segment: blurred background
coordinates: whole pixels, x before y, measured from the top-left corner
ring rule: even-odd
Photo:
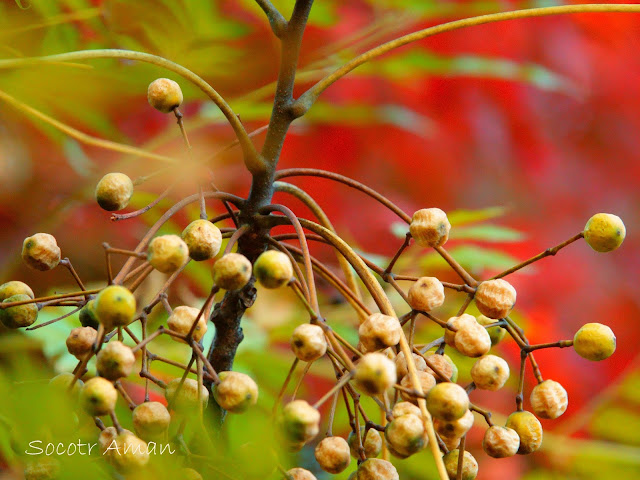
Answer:
[[[542,422],[547,436],[539,453],[496,461],[482,453],[483,422],[478,417],[467,444],[480,463],[479,479],[634,479],[640,474],[640,418],[639,301],[640,238],[636,228],[640,215],[640,14],[579,14],[504,22],[443,34],[402,48],[355,71],[331,87],[305,117],[293,124],[279,167],[315,167],[345,174],[382,192],[408,212],[433,205],[457,214],[460,232],[452,237],[449,250],[478,278],[486,278],[578,233],[592,214],[603,211],[621,216],[628,228],[624,246],[609,255],[595,253],[583,241],[508,278],[518,290],[517,318],[534,344],[570,338],[584,322],[606,323],[617,333],[616,355],[601,363],[588,363],[569,349],[538,352],[543,376],[561,382],[569,393],[569,409],[561,419]],[[112,223],[92,198],[96,182],[107,172],[120,171],[136,179],[168,166],[164,161],[97,148],[92,138],[106,139],[181,160],[186,155],[175,119],[148,107],[146,86],[158,76],[178,80],[185,95],[185,125],[197,158],[207,159],[219,189],[245,196],[251,183],[237,148],[215,155],[235,138],[220,112],[186,81],[154,66],[115,59],[1,69],[0,87],[0,282],[16,279],[27,282],[38,295],[73,288],[67,271],[31,272],[20,262],[22,239],[36,232],[52,233],[87,285],[105,284],[102,242],[130,249],[170,204],[195,191],[195,183],[183,180],[157,208],[133,220]],[[254,0],[21,1],[0,1],[0,58],[31,57],[93,48],[123,48],[154,53],[181,64],[203,77],[227,99],[250,132],[268,123],[278,66],[279,45]],[[323,0],[314,5],[302,48],[297,93],[360,52],[400,35],[441,22],[484,13],[562,4],[555,1],[469,1]],[[36,431],[40,413],[47,419],[46,398],[32,387],[74,367],[75,359],[65,352],[64,339],[77,320],[74,316],[49,327],[24,334],[0,330],[0,471],[0,478],[21,478],[21,460],[13,449],[10,431]],[[269,434],[266,415],[293,359],[286,342],[294,325],[306,320],[291,294],[262,292],[248,316],[237,368],[260,378],[262,411],[229,422],[230,436]],[[343,237],[383,265],[405,236],[393,215],[354,190],[320,179],[291,179],[317,199]],[[210,290],[210,264],[191,265],[171,293],[171,301],[199,305]],[[401,264],[404,271],[456,280],[435,258],[413,246]],[[504,391],[471,397],[501,419],[512,411],[517,378],[515,372]],[[329,318],[355,342],[357,319],[321,284]],[[143,207],[175,178],[174,169],[137,187],[129,210]],[[432,458],[427,452],[397,463],[402,479],[431,478]],[[317,400],[330,386],[328,364],[312,371],[303,384],[303,396]],[[162,230],[178,233],[198,212],[187,209]],[[495,347],[516,370],[519,353],[512,341]],[[312,447],[283,463],[314,466]],[[165,341],[162,348],[168,356],[184,357],[186,350]],[[313,254],[333,264],[332,252],[313,245]],[[345,414],[336,418],[336,435],[349,432]],[[304,217],[310,214],[296,201],[278,195]],[[294,1],[273,1],[288,18]],[[438,334],[425,325],[418,331],[427,342]],[[150,278],[147,296],[165,280],[160,276]],[[179,372],[162,366],[157,375],[173,379]],[[132,379],[127,389],[140,397],[140,381]],[[471,364],[460,359],[461,384]],[[453,294],[447,308],[455,310],[462,299]],[[88,464],[96,478],[106,473],[93,463]],[[256,458],[252,449],[235,453]],[[533,376],[527,373],[527,392],[533,385]],[[216,204],[208,213],[223,213]],[[254,137],[259,147],[265,136]]]

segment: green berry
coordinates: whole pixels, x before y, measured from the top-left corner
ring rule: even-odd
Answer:
[[[107,332],[115,327],[128,325],[134,318],[136,311],[136,301],[133,295],[127,288],[117,285],[112,285],[105,288],[100,292],[95,300],[94,308],[95,314],[99,321],[105,328]]]
[[[31,325],[36,321],[38,313],[38,308],[35,303],[25,303],[27,304],[18,305],[0,310],[0,320],[5,327],[12,329],[27,327]],[[32,300],[32,298],[24,294],[17,294],[5,299],[2,303],[11,303]]]
[[[492,346],[496,345],[506,336],[507,330],[499,326],[495,326],[487,328],[491,341]],[[485,326],[496,323],[496,320],[488,317],[484,315],[480,315],[477,317],[477,321],[480,325]]]
[[[97,202],[101,208],[107,211],[117,211],[126,208],[133,193],[134,187],[133,183],[129,177],[122,173],[107,173],[98,183],[95,190],[95,197]]]
[[[100,324],[97,317],[95,310],[95,299],[90,299],[87,303],[79,312],[79,321],[83,327],[91,327],[97,330]]]
[[[28,266],[36,270],[45,271],[55,268],[59,263],[61,259],[61,251],[57,244],[55,237],[46,233],[38,233],[25,239],[23,243],[22,254],[22,258]]]
[[[462,417],[469,410],[469,398],[464,388],[457,384],[450,382],[442,382],[432,388],[427,397],[427,408],[433,417],[445,421],[453,421]]]
[[[187,262],[189,257],[189,251],[185,242],[178,235],[162,235],[155,238],[148,244],[147,259],[152,266],[157,270],[163,273],[170,274],[175,272]]]
[[[109,414],[115,407],[118,395],[117,391],[111,382],[101,377],[94,377],[86,382],[83,387],[80,394],[80,401],[82,406],[87,413],[92,416],[103,416]]]
[[[402,458],[406,458],[416,453],[424,448],[428,442],[425,429],[424,423],[421,417],[413,414],[407,414],[393,419],[385,428],[385,438],[393,453]]]
[[[522,455],[532,453],[539,449],[542,443],[543,435],[543,431],[542,426],[539,421],[531,412],[525,411],[518,411],[511,414],[507,420],[506,427],[515,430],[520,439],[520,444],[517,453]]]
[[[296,444],[305,443],[312,439],[319,433],[320,412],[303,400],[294,400],[283,407],[280,423],[281,428],[288,442]]]
[[[84,385],[83,381],[79,379],[77,380],[72,389],[69,393],[69,387],[75,376],[71,373],[67,372],[64,372],[52,378],[49,382],[49,387],[61,394],[71,394],[72,396],[77,398],[81,391]]]
[[[165,78],[160,78],[155,80],[149,85],[147,94],[149,105],[163,113],[169,113],[182,104],[183,100],[183,95],[180,86],[175,81]]]
[[[190,223],[183,231],[181,236],[188,248],[189,256],[196,261],[202,261],[210,259],[214,257],[219,253],[222,241],[222,236],[219,228],[207,220],[203,219],[199,219]]]
[[[594,250],[598,252],[608,252],[617,249],[624,241],[626,234],[625,226],[621,219],[616,215],[603,213],[598,213],[590,218],[587,223],[584,230],[584,237],[588,245]]]
[[[239,372],[227,371],[219,373],[220,383],[214,386],[212,393],[216,402],[223,409],[231,413],[241,413],[247,410],[251,406],[256,404],[258,397],[258,387],[253,379],[247,375]]]
[[[588,360],[595,361],[600,361],[610,357],[615,352],[616,346],[616,338],[613,332],[608,326],[597,323],[588,323],[581,327],[575,335],[574,338],[573,348],[580,356]]]
[[[293,268],[290,258],[284,253],[277,250],[267,250],[261,254],[255,262],[253,268],[254,274],[259,283],[266,288],[273,289],[283,286],[289,283],[293,276]]]
[[[22,282],[18,281],[10,281],[0,285],[0,302],[12,296],[21,294],[22,295],[26,295],[32,299],[35,299],[34,294],[32,290],[29,286]]]
[[[237,290],[245,286],[250,280],[252,273],[252,266],[248,259],[243,255],[235,253],[228,253],[216,261],[213,267],[213,278],[214,284],[220,288],[227,290]]]
[[[448,239],[451,226],[445,212],[438,208],[429,208],[416,211],[413,216],[410,225],[410,233],[418,245],[425,247],[438,247],[444,245]]]
[[[187,378],[182,385],[178,394],[178,388],[181,382],[181,378],[176,378],[168,383],[165,392],[165,397],[176,412],[183,413],[192,412],[199,408],[199,404],[206,405],[208,401],[209,395],[208,391],[204,386],[200,387],[197,381],[193,379]]]

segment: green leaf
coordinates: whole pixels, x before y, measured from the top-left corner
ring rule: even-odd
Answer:
[[[447,214],[449,220],[452,226],[457,227],[471,223],[479,222],[503,216],[507,210],[505,207],[496,206],[494,207],[490,207],[478,210],[466,210],[462,209],[453,211]]]
[[[486,224],[482,225],[478,225],[451,229],[450,238],[460,240],[477,240],[491,242],[516,242],[522,240],[525,236],[520,232],[511,228],[495,225]]]
[[[514,257],[496,250],[468,245],[461,246],[452,248],[449,253],[453,256],[453,258],[472,274],[479,274],[486,270],[504,270],[520,262]],[[420,266],[426,270],[441,268],[447,264],[438,254],[434,252],[423,257],[420,262]]]

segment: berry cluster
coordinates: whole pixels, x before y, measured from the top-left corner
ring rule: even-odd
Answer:
[[[219,191],[213,185],[177,203],[161,217],[133,251],[105,246],[108,279],[104,288],[88,291],[51,234],[39,233],[25,239],[21,256],[32,269],[43,271],[62,266],[68,269],[80,287],[80,291],[37,298],[29,286],[16,280],[0,285],[0,319],[7,328],[33,327],[40,309],[55,306],[70,307],[79,312],[79,326],[71,330],[66,342],[68,351],[78,359],[76,370],[58,375],[51,383],[67,390],[99,427],[98,442],[108,462],[123,475],[141,470],[150,462],[146,442],[168,439],[171,424],[202,420],[202,413],[211,397],[221,410],[238,415],[257,404],[259,389],[255,380],[236,371],[217,371],[212,363],[214,345],[207,355],[203,339],[208,329],[217,292],[252,292],[254,280],[266,289],[291,288],[309,312],[309,321],[292,330],[290,347],[295,358],[273,410],[277,437],[286,450],[294,452],[317,440],[314,458],[323,470],[334,475],[346,470],[354,457],[359,465],[350,478],[388,480],[400,478],[388,455],[402,460],[430,447],[441,474],[470,480],[476,477],[479,464],[465,448],[465,436],[474,424],[473,411],[482,415],[488,425],[482,446],[487,455],[497,458],[533,453],[541,447],[543,432],[538,418],[555,419],[566,411],[569,395],[558,382],[543,378],[532,352],[539,349],[573,347],[579,356],[597,362],[614,354],[617,340],[608,326],[588,322],[571,339],[532,346],[521,328],[509,317],[518,296],[506,276],[582,238],[598,253],[616,250],[625,238],[625,228],[618,216],[607,214],[595,214],[577,236],[490,279],[478,282],[444,250],[452,227],[445,212],[436,208],[421,209],[410,217],[382,195],[348,178],[327,172],[308,169],[275,172],[278,179],[303,174],[332,179],[356,188],[391,209],[409,224],[406,240],[385,270],[367,261],[346,244],[319,215],[321,224],[297,217],[284,205],[268,205],[256,212],[245,212],[245,200]],[[511,374],[507,361],[489,351],[508,334],[522,350],[515,409],[504,426],[494,425],[489,412],[470,402],[474,389],[496,391],[503,387]],[[313,275],[322,276],[347,299],[358,321],[359,344],[352,345],[334,331],[322,315]],[[462,284],[445,283],[434,277],[412,277],[395,274],[393,268],[412,238],[419,247],[435,249],[461,278]],[[166,292],[188,263],[213,260],[211,292],[201,309],[186,305],[170,306]],[[282,402],[289,382],[299,362],[306,363],[305,374],[314,361],[329,362],[335,373],[336,385],[314,403],[298,398]],[[161,334],[190,347],[191,357],[187,364],[171,362],[185,373],[166,383],[152,375],[148,365],[158,358],[149,349]],[[109,173],[100,180],[95,191],[96,202],[106,211],[126,209],[137,183],[123,173]],[[148,87],[149,103],[161,112],[174,113],[183,132],[180,87],[169,79],[158,79]],[[190,223],[180,235],[156,235],[160,227],[178,210],[200,201],[202,217]],[[344,265],[345,281],[309,254],[308,241],[319,241],[335,247]],[[166,274],[168,279],[149,304],[139,305],[135,292],[153,270]],[[430,312],[444,304],[449,289],[467,295],[455,317],[440,319]],[[146,380],[146,401],[135,405],[121,383],[136,371]],[[458,385],[458,367],[446,353],[447,349],[477,359],[470,372],[472,384]],[[350,420],[348,439],[333,434],[333,419],[341,398]],[[421,342],[413,335],[417,322],[434,322],[442,328],[442,336]],[[114,411],[120,397],[131,407],[134,432],[122,428]],[[52,478],[56,465],[50,460],[26,469],[27,478]],[[529,411],[524,409],[524,371],[529,362],[539,383],[530,391]],[[166,310],[166,325],[151,333],[147,331],[147,317],[155,307]],[[289,184],[278,182],[277,187],[302,199],[315,212],[323,212],[307,194]],[[229,213],[209,219],[204,200],[212,198],[223,202]],[[360,404],[360,395],[372,397],[382,413],[382,425]],[[286,479],[311,480],[316,477],[305,468],[280,469]],[[240,252],[240,241],[256,241],[260,251],[248,256]],[[383,284],[397,291],[404,301],[402,306],[391,305]],[[149,400],[149,388],[163,390],[167,405]],[[114,276],[111,265],[112,255],[124,255],[128,259]],[[372,311],[363,298],[354,271],[379,311]],[[283,225],[293,226],[294,234],[271,235],[272,228]],[[84,381],[89,361],[95,356],[96,375]],[[476,317],[465,312],[473,301],[482,315]],[[185,468],[184,478],[202,478],[194,469]],[[329,415],[321,415],[320,407],[331,399]],[[113,218],[131,218],[146,212],[149,208]],[[323,419],[328,421],[327,434],[318,439]],[[114,442],[133,454],[107,449]],[[231,219],[234,227],[220,227],[215,224]],[[411,282],[407,292],[399,286],[398,281]],[[140,338],[130,327],[140,324]],[[113,426],[104,426],[103,417],[109,417]],[[286,240],[299,241],[299,248]]]

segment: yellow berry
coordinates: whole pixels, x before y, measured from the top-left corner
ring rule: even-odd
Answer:
[[[253,271],[259,283],[266,288],[275,289],[285,285],[289,283],[293,276],[293,267],[290,258],[283,252],[276,250],[267,250],[258,257],[253,266]]]
[[[136,301],[133,295],[127,288],[117,285],[112,285],[103,289],[98,295],[95,300],[94,309],[99,322],[109,331],[113,328],[119,326],[127,326],[133,319],[136,312]]]
[[[483,449],[488,455],[494,458],[504,458],[514,456],[518,451],[520,444],[520,439],[517,432],[511,428],[493,425],[485,433],[483,441]]]
[[[474,457],[466,450],[463,455],[462,474],[461,480],[474,480],[478,473],[478,464]],[[457,478],[459,455],[459,450],[457,449],[451,451],[444,456],[443,459],[449,479],[454,480]]]
[[[193,325],[200,312],[200,309],[187,306],[177,306],[172,312],[168,319],[167,324],[170,330],[174,331],[182,335],[186,335],[190,332]],[[200,317],[193,332],[192,337],[198,343],[204,336],[208,330],[207,319],[204,313]],[[186,341],[175,337],[171,337],[179,342],[186,343]]]
[[[428,442],[423,421],[420,415],[407,414],[393,419],[385,428],[385,438],[392,453],[401,458],[406,458],[416,453],[424,448]]]
[[[83,381],[79,379],[76,381],[71,391],[69,391],[69,387],[75,376],[71,373],[67,372],[64,372],[54,377],[49,381],[49,385],[51,388],[59,393],[72,395],[73,397],[77,397],[80,393],[84,385]]]
[[[228,253],[216,261],[213,267],[213,278],[214,284],[220,288],[227,290],[237,290],[245,286],[250,280],[252,273],[252,267],[250,261],[243,255],[235,253]]]
[[[256,404],[258,397],[258,387],[253,379],[247,375],[239,372],[227,371],[219,373],[220,383],[214,386],[212,393],[216,402],[223,409],[233,413],[241,413],[247,410],[251,406]]]
[[[436,277],[421,277],[411,286],[408,292],[408,302],[412,309],[420,311],[428,312],[440,306],[444,303],[445,297],[443,284]]]
[[[159,438],[168,430],[171,419],[169,412],[165,406],[158,402],[144,402],[139,405],[133,410],[132,419],[136,433],[143,439],[147,440],[151,440]]]
[[[101,349],[97,356],[96,364],[98,373],[103,377],[113,381],[129,376],[132,372],[135,361],[135,356],[131,348],[118,341],[111,341]]]
[[[576,353],[587,360],[596,361],[600,361],[610,357],[615,352],[616,346],[616,338],[613,332],[608,326],[597,323],[588,323],[581,327],[575,335],[573,346]]]
[[[616,215],[603,213],[598,213],[590,218],[587,223],[584,230],[584,237],[588,245],[594,250],[598,252],[608,252],[617,249],[624,241],[626,234],[625,226],[621,219]]]
[[[308,324],[301,324],[293,331],[290,344],[292,350],[298,359],[307,362],[311,362],[321,357],[326,353],[327,347],[327,342],[322,328],[316,325]]]
[[[457,384],[450,382],[442,382],[432,388],[427,397],[427,408],[433,417],[441,420],[450,421],[456,420],[462,417],[468,411],[469,405],[469,398],[464,388]]]
[[[128,204],[133,193],[134,187],[133,183],[129,177],[122,173],[107,173],[98,183],[95,190],[95,197],[97,202],[101,208],[107,211],[116,211],[124,209]]]
[[[474,299],[478,308],[483,315],[495,319],[500,319],[505,317],[509,314],[516,302],[517,293],[513,286],[503,279],[496,279],[494,280],[488,280],[483,282],[478,285]]]
[[[539,421],[531,412],[525,411],[518,411],[512,413],[507,420],[506,427],[515,430],[520,439],[520,443],[517,454],[529,454],[534,452],[539,449],[542,443],[543,435],[543,431],[542,426]]]
[[[181,236],[188,248],[189,256],[196,261],[202,261],[210,259],[216,256],[220,251],[222,240],[222,236],[219,228],[206,219],[197,219],[189,224],[183,231]]]
[[[22,282],[18,281],[10,281],[0,285],[0,302],[12,296],[21,294],[22,295],[26,295],[32,299],[35,299],[34,294],[32,290],[29,286]]]
[[[445,212],[438,208],[429,208],[416,211],[413,216],[410,225],[410,233],[418,245],[425,247],[436,247],[444,245],[448,239],[451,226]]]
[[[349,445],[344,438],[336,436],[331,436],[323,439],[316,447],[314,452],[316,460],[322,469],[327,472],[333,474],[338,474],[345,470],[349,465],[351,461]]]
[[[368,395],[375,396],[381,394],[394,385],[397,380],[395,364],[391,360],[381,353],[370,353],[363,355],[356,366],[356,371],[354,377],[354,384],[360,391]]]
[[[170,274],[175,272],[187,262],[189,255],[189,251],[185,242],[178,235],[163,235],[154,238],[148,245],[147,259],[152,266],[157,270],[163,273]]]
[[[397,345],[402,334],[402,328],[397,318],[379,313],[374,313],[367,318],[359,327],[359,338],[361,343],[367,351],[374,351]]]
[[[115,407],[118,395],[117,391],[111,382],[104,378],[100,377],[94,377],[86,382],[81,390],[80,397],[81,405],[88,414],[92,416],[103,416],[109,414]]]
[[[549,419],[554,419],[559,417],[566,411],[568,404],[568,396],[566,391],[559,382],[551,380],[545,380],[533,388],[530,397],[530,401],[534,414],[540,418]]]
[[[149,105],[163,113],[169,113],[182,104],[183,100],[183,95],[180,86],[175,81],[165,78],[160,78],[155,80],[149,85],[147,94]]]
[[[509,377],[510,372],[508,363],[503,359],[494,355],[486,355],[479,359],[472,368],[470,373],[475,386],[480,389],[495,391],[503,387]]]
[[[55,237],[46,233],[38,233],[25,239],[23,243],[22,253],[22,257],[26,264],[30,267],[37,270],[44,271],[50,270],[56,267],[59,263],[61,259],[61,251],[57,244]]]
[[[3,309],[0,309],[0,320],[5,327],[13,329],[21,328],[30,326],[36,321],[38,313],[38,308],[35,303],[25,303],[27,304],[17,305]],[[32,300],[32,298],[24,294],[17,294],[5,299],[2,303],[11,303]]]

